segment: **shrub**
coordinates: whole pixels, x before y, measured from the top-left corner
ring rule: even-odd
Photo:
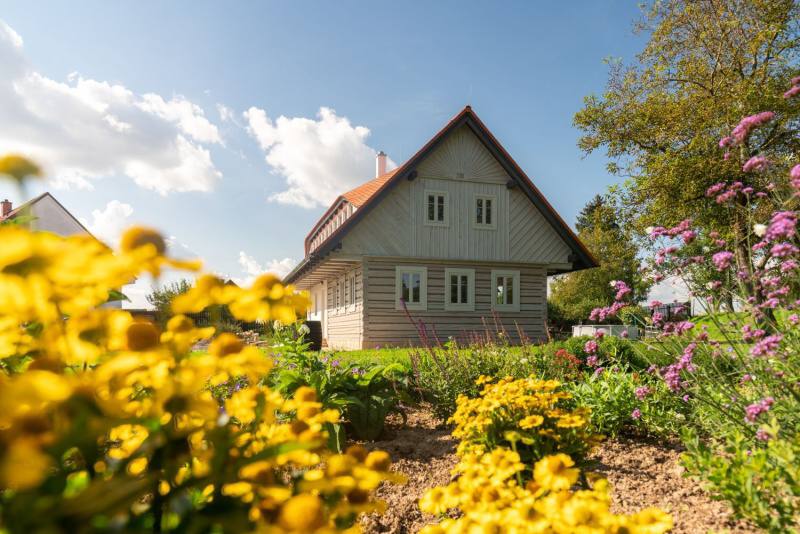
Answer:
[[[587,407],[591,413],[589,429],[593,432],[614,437],[627,428],[667,437],[676,437],[690,415],[690,405],[671,394],[661,381],[647,374],[633,373],[612,368],[590,375],[586,380],[568,384],[567,388],[573,396],[576,405]]]
[[[533,378],[517,379],[506,378],[493,383],[491,378],[483,377],[477,382],[484,385],[478,398],[459,397],[455,414],[451,419],[456,425],[452,435],[460,440],[459,454],[475,453],[480,454],[502,447],[510,448],[517,452],[524,463],[531,464],[549,454],[563,452],[581,461],[590,448],[596,443],[596,438],[587,429],[589,412],[585,408],[567,409],[567,403],[572,395],[562,390],[559,382],[552,380],[541,380]]]
[[[754,448],[749,437],[741,431],[722,439],[707,442],[698,438],[696,433],[687,432],[683,435],[689,453],[683,456],[687,473],[705,480],[707,488],[726,500],[738,516],[745,518],[762,528],[773,533],[791,532],[799,526],[800,504],[800,441],[780,438],[772,439],[764,446]],[[772,433],[777,433],[773,425]]]
[[[398,363],[385,365],[377,364],[362,366],[353,363],[343,364],[333,356],[324,356],[306,351],[308,344],[304,342],[304,333],[290,327],[277,329],[274,340],[278,342],[273,349],[279,354],[276,365],[268,380],[278,392],[287,397],[291,396],[298,388],[306,386],[314,389],[323,407],[341,411],[344,420],[330,423],[331,446],[339,452],[343,449],[347,430],[358,439],[367,440],[377,439],[383,431],[387,415],[394,412],[404,415],[400,409],[400,401],[408,399],[408,371]]]
[[[454,413],[457,399],[462,395],[469,397],[477,396],[481,388],[475,382],[483,375],[495,376],[505,369],[510,359],[510,348],[505,345],[475,345],[464,347],[451,343],[444,347],[430,347],[411,352],[410,355],[415,385],[425,400],[430,401],[434,415],[445,422]]]

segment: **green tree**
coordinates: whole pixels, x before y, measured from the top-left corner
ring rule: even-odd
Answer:
[[[717,182],[737,180],[762,189],[768,183],[787,184],[787,168],[796,161],[800,142],[800,98],[786,99],[781,96],[789,88],[791,76],[798,74],[800,54],[800,9],[794,0],[666,0],[654,2],[635,29],[649,34],[649,41],[631,67],[613,61],[607,88],[603,96],[589,95],[573,121],[583,132],[578,145],[587,153],[604,148],[610,160],[609,171],[627,178],[623,185],[612,190],[620,207],[623,223],[632,227],[637,236],[643,236],[646,226],[673,225],[688,217],[700,228],[719,231],[734,244],[739,269],[752,269],[747,251],[752,230],[734,210],[722,209],[704,195],[707,188]],[[764,111],[774,111],[775,118],[735,152],[725,161],[718,141],[729,134],[743,117]],[[741,164],[754,155],[766,155],[774,165],[765,173],[744,173]],[[771,206],[760,207],[764,216]]]
[[[600,263],[599,267],[567,274],[556,278],[551,286],[550,309],[554,319],[573,324],[584,322],[593,308],[605,306],[613,299],[616,291],[611,287],[611,281],[621,280],[627,283],[633,290],[632,302],[639,302],[645,298],[651,284],[642,271],[639,257],[639,249],[635,241],[628,237],[619,223],[616,207],[609,198],[598,195],[588,202],[579,215],[577,227],[579,237]]]
[[[179,295],[187,292],[194,285],[191,281],[186,279],[182,279],[154,289],[151,293],[146,296],[148,303],[155,308],[156,316],[156,320],[163,328],[172,314],[170,308],[171,303],[174,298]]]

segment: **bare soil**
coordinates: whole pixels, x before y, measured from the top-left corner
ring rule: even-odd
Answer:
[[[612,489],[612,511],[619,513],[631,513],[644,508],[657,506],[673,514],[676,534],[731,533],[747,533],[758,531],[732,519],[725,504],[711,499],[695,481],[682,476],[683,470],[679,462],[680,451],[674,445],[620,438],[604,442],[592,456],[598,463],[596,471],[608,479]],[[404,426],[400,417],[388,420],[386,430],[380,440],[363,444],[370,449],[382,449],[390,453],[394,462],[393,469],[406,475],[409,481],[406,485],[385,484],[378,489],[377,497],[387,502],[387,510],[383,515],[371,514],[361,522],[366,533],[416,533],[423,526],[436,521],[435,517],[419,512],[417,501],[427,489],[449,483],[452,470],[458,460],[454,454],[458,442],[449,435],[450,429],[432,416],[425,405],[408,410],[408,423]]]

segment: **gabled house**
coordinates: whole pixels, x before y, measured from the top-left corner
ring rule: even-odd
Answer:
[[[332,349],[349,349],[420,344],[417,327],[409,319],[425,324],[428,332],[444,342],[449,336],[462,339],[486,329],[503,329],[516,342],[521,333],[534,341],[545,338],[547,276],[598,266],[594,258],[468,105],[407,161],[392,171],[386,171],[386,154],[378,153],[375,179],[338,197],[305,238],[305,257],[284,280],[309,291],[313,299],[309,319],[322,321],[323,338]]]
[[[92,235],[82,223],[75,217],[57,200],[48,191],[15,208],[7,199],[0,202],[0,221],[11,220],[21,216],[31,216],[24,225],[35,231],[44,231],[53,233],[64,237],[81,234]]]

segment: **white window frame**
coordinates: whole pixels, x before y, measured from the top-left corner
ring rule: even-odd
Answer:
[[[345,308],[345,282],[344,277],[339,277],[336,281],[335,291],[336,293],[336,299],[335,308],[337,313],[342,313]]]
[[[520,312],[520,302],[521,298],[520,291],[520,270],[491,270],[490,288],[491,308],[496,311],[501,311]],[[498,304],[496,291],[497,289],[496,283],[497,277],[512,277],[512,288],[514,300],[511,304]]]
[[[492,230],[497,228],[497,198],[495,195],[483,194],[475,194],[473,200],[471,218],[473,227],[477,229],[488,230]],[[492,209],[491,207],[492,219],[491,225],[482,222],[478,222],[477,217],[477,206],[478,200],[482,200],[484,204],[483,211],[485,221],[485,210],[486,200],[491,201]]]
[[[424,224],[428,226],[445,227],[449,227],[449,195],[448,191],[424,190],[424,211],[423,216]],[[443,197],[443,220],[441,221],[428,219],[429,212],[428,211],[428,199],[431,195]],[[438,211],[438,197],[434,211]]]
[[[357,283],[357,272],[353,271],[347,274],[347,278],[349,286],[348,289],[348,298],[350,301],[350,308],[355,310],[357,302],[357,293],[356,289]]]
[[[475,307],[475,269],[453,268],[446,268],[444,280],[444,302],[446,311],[474,311]],[[450,276],[467,276],[467,303],[452,303],[450,298],[451,296]],[[460,279],[459,281],[459,294],[460,292]]]
[[[396,266],[395,287],[395,310],[404,310],[403,302],[401,302],[402,294],[402,278],[403,274],[418,274],[420,277],[420,301],[416,303],[405,302],[405,308],[411,311],[423,311],[427,310],[427,267],[415,266]]]

